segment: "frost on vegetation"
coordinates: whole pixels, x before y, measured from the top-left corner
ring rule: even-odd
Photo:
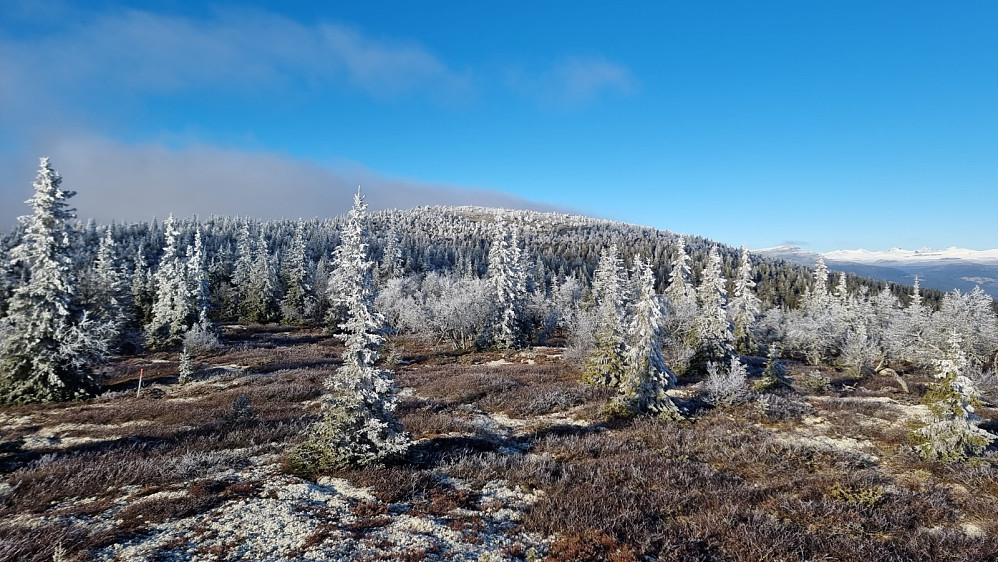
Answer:
[[[713,363],[708,364],[707,371],[707,377],[704,383],[704,391],[706,400],[710,403],[716,405],[733,405],[751,397],[747,382],[747,372],[745,366],[737,356],[732,356],[728,367],[724,369],[719,368],[717,364]]]
[[[185,347],[181,352],[180,356],[178,372],[178,384],[184,385],[189,382],[194,373],[195,369],[194,364],[189,353]]]
[[[525,346],[528,335],[528,328],[525,324],[527,292],[527,280],[517,228],[500,219],[494,226],[492,244],[488,256],[488,278],[494,305],[491,315],[491,319],[482,335],[481,346],[486,348],[507,349],[517,349]]]
[[[161,349],[175,345],[181,341],[185,333],[195,321],[197,314],[196,306],[188,284],[187,268],[179,249],[179,239],[180,233],[171,214],[164,223],[166,242],[157,272],[154,277],[155,283],[155,299],[152,310],[152,320],[146,328],[146,341],[150,348]]]
[[[359,190],[341,235],[341,245],[337,250],[337,288],[344,292],[339,296],[346,310],[346,321],[339,326],[346,348],[342,356],[343,365],[325,380],[326,391],[322,398],[322,419],[308,430],[308,439],[290,451],[288,460],[293,470],[305,476],[352,465],[367,465],[401,457],[409,447],[409,438],[393,415],[398,401],[398,390],[392,372],[375,366],[384,343],[384,318],[373,310],[371,275],[373,264],[368,256],[363,226],[365,205]]]
[[[763,391],[781,388],[790,388],[793,382],[788,375],[787,369],[780,357],[780,349],[775,345],[771,345],[769,350],[768,359],[761,379],[754,384],[752,388],[756,391]]]
[[[76,193],[60,189],[62,178],[50,165],[47,158],[43,158],[34,185],[34,196],[28,201],[34,213],[23,220],[25,227],[22,241],[11,249],[10,255],[22,282],[14,288],[7,304],[7,316],[0,321],[0,403],[20,403],[68,400],[93,394],[99,387],[99,379],[91,367],[104,357],[114,333],[113,326],[93,320],[80,308],[72,251],[73,231],[69,223],[76,215],[65,201]]]
[[[183,343],[184,349],[196,356],[207,355],[221,351],[224,347],[217,335],[212,327],[199,321],[184,334]]]
[[[818,370],[812,370],[801,377],[800,382],[803,386],[813,392],[819,393],[828,391],[830,389],[831,381]]]
[[[924,400],[930,412],[923,425],[911,433],[919,453],[923,458],[945,461],[960,461],[979,454],[995,439],[994,435],[978,427],[980,418],[974,414],[974,407],[980,405],[980,395],[970,379],[963,374],[969,363],[961,348],[961,336],[953,331],[949,341],[949,348],[942,358],[936,361],[936,381],[927,393]]]
[[[585,361],[584,380],[590,384],[618,388],[624,380],[627,348],[625,344],[625,329],[630,301],[627,289],[629,284],[627,273],[616,245],[612,245],[601,253],[598,266],[595,271],[592,292],[593,296],[591,310],[594,334],[592,348]]]
[[[664,311],[658,296],[654,291],[654,277],[650,266],[637,260],[635,268],[639,289],[639,294],[628,333],[631,344],[628,348],[625,377],[620,386],[621,394],[614,403],[616,408],[622,407],[639,414],[652,414],[667,417],[681,417],[680,411],[665,392],[676,383],[676,377],[666,365],[661,353],[661,342],[664,318]]]
[[[695,329],[696,352],[691,359],[690,367],[695,372],[704,373],[709,362],[723,363],[728,361],[734,350],[734,336],[731,324],[728,320],[726,282],[722,272],[722,260],[716,245],[710,249],[707,261],[701,273],[701,281],[696,290],[696,297],[699,309],[699,314],[694,325]]]
[[[249,400],[245,395],[241,394],[234,402],[228,418],[232,422],[238,424],[243,424],[252,422],[256,420],[257,416]]]

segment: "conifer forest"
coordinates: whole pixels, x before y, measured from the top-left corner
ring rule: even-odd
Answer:
[[[72,182],[43,157],[21,220],[0,242],[0,560],[553,560],[815,560],[998,560],[998,317],[994,300],[980,289],[942,293],[767,258],[697,236],[582,216],[469,206],[369,211],[361,187],[344,217],[266,221],[232,216],[162,217],[139,223],[80,222],[73,208]]]

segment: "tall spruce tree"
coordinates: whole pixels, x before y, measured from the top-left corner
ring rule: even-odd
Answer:
[[[92,369],[93,363],[101,359],[106,351],[108,333],[103,326],[92,321],[80,309],[76,294],[76,282],[71,251],[73,231],[70,223],[76,216],[66,201],[76,193],[60,189],[62,179],[46,158],[42,158],[34,187],[34,196],[27,202],[34,212],[23,219],[25,227],[23,238],[11,251],[12,262],[19,268],[21,283],[13,289],[6,315],[0,323],[0,403],[22,403],[76,399],[92,394],[99,388],[99,379]]]
[[[308,278],[309,270],[307,261],[304,222],[300,219],[296,225],[294,237],[282,265],[282,269],[284,285],[284,295],[280,305],[282,316],[282,322],[286,324],[302,324],[311,313],[314,303]]]
[[[483,347],[493,347],[499,349],[513,349],[521,347],[526,344],[527,336],[525,324],[527,295],[526,284],[526,274],[518,241],[517,231],[502,219],[494,225],[492,244],[488,256],[488,277],[495,299],[493,317],[490,328],[484,331]]]
[[[89,300],[83,304],[96,320],[105,323],[109,331],[109,348],[115,351],[120,349],[130,327],[134,325],[134,312],[128,280],[119,266],[111,230],[107,228],[99,244],[96,258],[89,276],[90,291]]]
[[[712,362],[722,364],[727,362],[733,350],[733,335],[726,311],[727,298],[725,283],[721,268],[721,258],[716,245],[709,252],[707,262],[701,274],[701,280],[696,292],[700,315],[696,324],[698,351],[693,363],[696,368],[705,369],[707,364]]]
[[[752,267],[747,247],[743,246],[734,285],[734,293],[729,305],[729,313],[733,327],[736,349],[742,353],[755,353],[757,345],[753,337],[752,329],[761,311],[761,302],[754,292],[756,283],[753,277]]]
[[[309,429],[310,438],[291,452],[290,463],[302,472],[312,473],[355,465],[367,465],[403,456],[409,445],[409,438],[393,415],[398,399],[392,371],[376,367],[383,344],[384,318],[373,310],[372,268],[373,263],[369,257],[364,229],[366,205],[359,189],[342,230],[337,264],[344,282],[341,287],[347,313],[345,322],[339,328],[346,348],[342,356],[343,365],[325,381],[326,391],[321,400],[323,418]]]
[[[267,241],[261,229],[256,248],[256,254],[250,274],[246,284],[246,290],[243,296],[240,319],[244,321],[265,323],[277,319],[278,311],[277,280],[274,268],[272,264]]]
[[[672,263],[666,295],[668,300],[667,332],[671,335],[673,342],[670,359],[672,367],[683,373],[688,367],[700,344],[697,323],[700,313],[695,290],[691,282],[690,258],[686,251],[684,238],[681,236],[676,239],[676,255]]]
[[[209,317],[209,312],[211,304],[211,297],[207,257],[202,239],[201,228],[196,227],[193,247],[188,247],[187,272],[189,291],[193,299],[193,304],[196,311],[198,324],[204,329],[208,329],[212,326]]]
[[[661,340],[664,327],[664,312],[660,297],[654,292],[654,277],[651,267],[636,257],[634,269],[639,291],[632,320],[628,330],[627,361],[624,378],[621,384],[621,402],[636,413],[679,417],[678,409],[665,392],[676,383],[676,377],[665,364],[661,350]]]
[[[161,349],[178,344],[195,321],[197,316],[193,297],[190,290],[185,259],[179,253],[179,231],[171,214],[164,222],[166,240],[164,250],[160,260],[159,268],[154,276],[155,286],[155,299],[152,311],[152,320],[146,328],[146,342],[152,349]]]
[[[595,314],[595,347],[586,359],[584,381],[590,384],[615,387],[620,385],[625,375],[626,349],[624,334],[627,317],[627,288],[629,281],[622,259],[616,245],[612,245],[602,251],[594,276],[592,291],[592,304]]]
[[[250,291],[249,281],[252,274],[254,258],[254,250],[249,220],[243,220],[240,228],[236,245],[236,257],[233,267],[231,279],[231,287],[228,293],[228,301],[226,305],[226,316],[233,318],[240,318],[243,314],[245,300]]]

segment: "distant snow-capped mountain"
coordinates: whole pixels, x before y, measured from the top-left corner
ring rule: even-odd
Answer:
[[[954,247],[941,250],[926,248],[915,250],[907,250],[895,248],[885,251],[870,251],[862,249],[854,250],[841,250],[829,252],[823,254],[826,260],[841,262],[870,263],[911,264],[915,263],[922,264],[946,261],[960,261],[974,263],[983,263],[998,264],[998,249],[980,251]]]
[[[922,286],[945,291],[956,289],[968,292],[977,286],[998,299],[998,249],[988,250],[975,250],[953,247],[941,250],[926,248],[914,250],[895,248],[886,251],[850,250],[839,250],[821,254],[790,245],[753,251],[762,255],[811,266],[815,265],[819,256],[823,256],[830,269],[903,284],[912,284],[917,275]]]

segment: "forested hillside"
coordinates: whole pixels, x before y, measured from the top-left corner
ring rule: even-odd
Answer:
[[[0,514],[40,518],[41,524],[7,526],[20,539],[0,554],[13,559],[50,550],[31,550],[43,531],[63,537],[77,552],[112,560],[128,553],[110,545],[153,528],[116,515],[144,509],[144,492],[130,490],[116,508],[107,493],[81,507],[79,494],[106,473],[123,487],[151,482],[189,503],[164,501],[155,532],[175,542],[139,541],[141,549],[180,549],[195,558],[207,549],[169,521],[197,519],[222,505],[278,498],[291,487],[335,477],[382,489],[419,475],[426,489],[391,492],[350,506],[358,521],[337,527],[319,510],[304,523],[309,530],[267,556],[294,558],[300,550],[328,553],[344,545],[329,537],[392,526],[418,507],[433,525],[455,521],[454,510],[474,511],[479,519],[461,540],[428,554],[480,555],[470,544],[491,544],[507,559],[603,557],[614,550],[652,557],[668,551],[674,539],[693,557],[756,559],[766,551],[739,546],[755,526],[731,524],[723,533],[713,513],[729,505],[698,487],[706,503],[642,508],[654,521],[628,511],[657,494],[684,504],[651,473],[715,484],[750,499],[731,509],[742,522],[761,516],[770,531],[794,536],[780,553],[858,552],[860,542],[838,538],[838,528],[813,530],[802,522],[835,502],[834,520],[878,533],[878,551],[910,559],[949,543],[977,556],[998,547],[954,532],[964,519],[931,515],[909,530],[875,509],[896,509],[915,497],[928,502],[936,483],[904,481],[908,470],[925,470],[934,478],[995,482],[992,423],[977,416],[997,399],[998,321],[992,299],[980,290],[944,294],[888,284],[767,259],[701,238],[580,216],[470,207],[425,207],[369,213],[359,190],[349,215],[331,219],[264,221],[238,217],[174,218],[135,224],[78,224],[59,175],[43,158],[28,214],[0,248],[0,415],[5,426],[0,461],[15,483],[0,489]],[[978,499],[965,486],[959,494],[930,500],[974,518],[998,501],[988,493]],[[197,459],[167,475],[135,460],[144,451],[171,459],[192,442],[201,448]],[[580,490],[609,498],[626,489],[632,503],[596,518],[574,500]],[[100,520],[101,529],[85,531],[25,496],[25,491]],[[492,487],[515,503],[516,516],[494,514],[461,481]],[[203,490],[188,480],[206,475],[194,465],[228,466],[222,457],[240,459]],[[814,488],[818,503],[802,504],[778,475]],[[755,474],[749,450],[733,441],[734,431],[765,447]],[[815,473],[790,474],[780,451],[813,464]],[[677,521],[686,513],[724,536],[711,539]],[[391,559],[403,541],[394,535],[371,547]],[[129,438],[134,420],[164,427]],[[520,546],[488,542],[512,528]],[[865,480],[847,477],[849,463],[861,463]],[[971,460],[969,466],[945,473],[944,463]],[[842,444],[839,429],[856,435],[857,446]],[[353,544],[338,556],[351,557],[369,546]],[[82,401],[64,411],[44,403]],[[867,420],[854,427],[843,408]],[[526,501],[522,486],[544,490]],[[156,388],[142,391],[147,368]],[[668,519],[671,540],[656,534]],[[929,524],[944,526],[949,534],[932,534]],[[61,441],[51,424],[73,435]],[[299,496],[295,510],[313,509]],[[118,425],[97,430],[101,418]],[[589,473],[591,463],[611,472]],[[633,527],[614,526],[623,516]]]

